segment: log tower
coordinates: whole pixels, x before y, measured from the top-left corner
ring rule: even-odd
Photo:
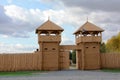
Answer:
[[[36,33],[38,34],[38,38],[39,50],[42,55],[42,70],[58,70],[59,68],[59,50],[60,52],[59,47],[61,40],[61,33],[63,30],[61,27],[52,22],[52,21],[49,20],[47,21],[41,25],[41,26],[36,29]]]
[[[89,69],[99,69],[100,67],[100,43],[102,39],[102,33],[104,30],[91,23],[87,21],[87,22],[80,27],[75,33],[74,31],[76,41],[76,45],[81,47],[81,50],[77,50],[77,58],[76,56],[77,60],[77,68],[82,70]]]

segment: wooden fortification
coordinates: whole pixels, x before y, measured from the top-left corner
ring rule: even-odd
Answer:
[[[87,21],[84,25],[83,25],[76,31],[74,33],[76,37],[76,44],[77,46],[81,46],[81,50],[77,50],[77,68],[82,70],[91,69],[99,69],[101,68],[100,61],[100,44],[102,40],[102,33],[104,30],[91,23]]]
[[[72,50],[76,50],[77,54],[76,58],[77,64],[77,69],[84,70],[98,69],[103,68],[120,68],[120,60],[118,54],[100,54],[100,43],[102,39],[102,33],[104,30],[89,22],[88,21],[76,31],[74,32],[76,43],[76,45],[60,45],[61,41],[61,34],[64,30],[59,26],[52,22],[53,21],[48,20],[36,29],[36,34],[38,34],[38,39],[39,49],[38,49],[33,53],[15,54],[0,54],[0,71],[12,71],[31,70],[60,70],[69,69],[70,60],[69,59],[69,51]],[[111,62],[110,58],[114,59],[113,60],[111,64],[110,60]],[[117,60],[117,62],[114,61]]]
[[[38,54],[39,52],[42,56],[42,70],[56,70],[69,69],[69,53],[68,51],[64,51],[60,49],[61,36],[61,32],[64,30],[62,28],[49,20],[36,29],[36,33],[38,34],[38,41],[39,47]]]

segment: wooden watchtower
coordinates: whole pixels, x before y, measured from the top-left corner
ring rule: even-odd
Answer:
[[[58,70],[59,68],[59,50],[60,52],[59,47],[61,40],[61,33],[63,30],[62,28],[51,21],[49,20],[46,21],[46,22],[41,25],[41,26],[36,29],[36,33],[38,34],[38,38],[39,50],[42,54],[42,70]]]
[[[97,26],[87,21],[86,23],[81,26],[78,30],[74,32],[76,39],[75,37],[76,41],[76,45],[81,47],[81,50],[77,50],[77,68],[82,70],[89,69],[99,69],[100,67],[100,43],[102,39],[102,33],[104,30]]]

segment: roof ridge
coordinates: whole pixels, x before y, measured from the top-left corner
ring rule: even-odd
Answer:
[[[83,27],[85,29],[83,30],[90,31],[97,31],[101,32],[104,31],[104,30],[92,23],[88,21],[86,21],[82,26],[77,29],[74,33],[75,34],[80,31],[82,31]]]
[[[36,29],[36,34],[38,30],[39,31],[42,30],[40,31],[45,30],[52,30],[63,31],[65,29],[61,28],[61,27],[50,20],[49,19],[41,25]]]

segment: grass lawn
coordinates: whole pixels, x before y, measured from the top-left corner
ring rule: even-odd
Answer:
[[[109,72],[120,73],[120,69],[100,69],[105,72]]]
[[[37,73],[44,72],[42,71],[18,71],[14,72],[0,72],[0,76],[29,76],[34,74]]]

